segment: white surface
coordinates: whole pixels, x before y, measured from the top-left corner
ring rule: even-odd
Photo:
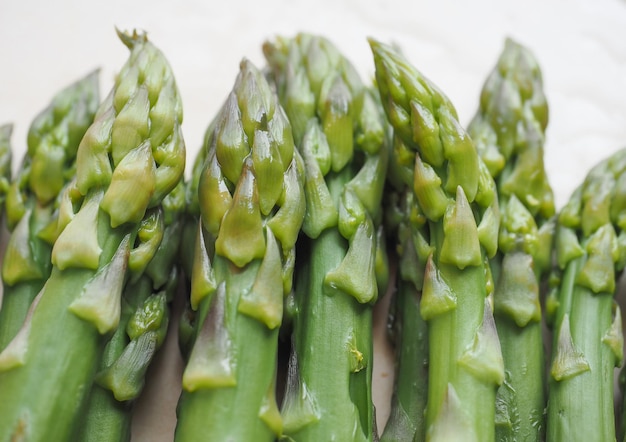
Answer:
[[[45,106],[56,91],[95,68],[100,66],[103,96],[109,89],[114,75],[126,60],[127,50],[116,38],[113,27],[145,29],[153,42],[162,49],[172,65],[183,97],[185,120],[183,126],[190,163],[201,144],[204,130],[233,84],[240,58],[247,57],[260,66],[263,62],[260,46],[264,40],[278,34],[292,35],[298,31],[318,32],[330,38],[353,62],[364,76],[373,76],[373,65],[366,36],[400,44],[409,60],[446,92],[457,107],[462,123],[467,124],[474,113],[482,83],[495,62],[507,35],[531,48],[541,64],[551,111],[546,143],[546,164],[559,208],[594,163],[626,144],[626,2],[622,0],[536,0],[511,2],[490,0],[468,2],[440,1],[279,0],[214,2],[210,1],[116,0],[94,3],[79,0],[29,1],[0,1],[0,123],[14,122],[14,166],[21,158],[30,121]],[[135,440],[171,440],[179,363],[173,352],[160,376],[167,381],[168,389],[143,401],[143,405],[156,406],[158,419],[136,421]],[[376,398],[379,405],[379,425],[385,421],[391,373],[388,349],[377,347],[382,357],[376,369]],[[385,342],[379,333],[377,343]]]

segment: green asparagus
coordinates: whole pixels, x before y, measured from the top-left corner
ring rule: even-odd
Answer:
[[[300,441],[342,440],[361,441],[373,440],[375,427],[372,396],[373,343],[372,338],[372,310],[385,274],[384,248],[380,247],[381,201],[388,160],[387,126],[375,95],[363,85],[354,68],[332,43],[318,36],[300,34],[293,38],[278,38],[264,45],[264,51],[281,101],[292,124],[296,145],[304,160],[305,175],[306,213],[302,230],[306,236],[297,246],[300,265],[296,265],[296,285],[291,307],[294,313],[292,347],[286,389],[281,411],[285,437]]]
[[[142,34],[117,33],[130,51],[129,59],[118,75],[111,92],[98,109],[94,121],[80,142],[77,153],[76,180],[68,191],[63,214],[58,217],[58,235],[51,253],[52,273],[30,308],[23,326],[0,355],[0,389],[4,398],[0,403],[0,441],[27,440],[32,441],[69,440],[81,424],[79,417],[90,391],[105,345],[120,323],[123,289],[127,279],[133,281],[144,271],[161,242],[157,226],[162,220],[160,205],[164,197],[172,191],[181,180],[185,165],[185,149],[181,133],[182,107],[172,71],[161,52]]]
[[[558,214],[555,242],[557,266],[551,280],[553,288],[547,302],[554,334],[550,368],[547,425],[547,439],[572,441],[615,440],[614,393],[614,370],[623,362],[623,342],[621,312],[614,299],[617,273],[623,270],[626,260],[626,235],[624,231],[626,220],[626,150],[620,150],[594,167]]]
[[[206,155],[198,185],[198,198],[200,214],[191,280],[190,301],[197,314],[193,344],[182,379],[183,389],[177,413],[176,441],[203,440],[272,441],[282,434],[282,424],[275,396],[278,332],[283,316],[283,297],[291,290],[295,245],[304,217],[305,208],[301,160],[295,150],[290,124],[261,72],[248,60],[243,60],[234,87],[218,116],[213,131],[207,139]]]
[[[427,324],[420,315],[420,310],[425,264],[431,249],[425,239],[428,231],[423,214],[419,212],[419,207],[415,202],[412,188],[403,184],[402,180],[397,180],[389,194],[388,200],[392,201],[385,221],[387,233],[394,235],[397,251],[397,287],[390,305],[390,328],[396,356],[394,386],[390,410],[390,414],[381,437],[381,442],[424,441],[426,436],[425,415],[428,385],[428,335]],[[395,182],[391,177],[405,176],[412,182],[413,169],[398,163],[402,155],[392,155],[389,183]],[[398,153],[407,148],[396,137],[394,152]]]
[[[182,181],[163,201],[163,222],[153,223],[145,233],[161,237],[157,250],[142,274],[125,285],[123,293],[120,322],[114,334],[106,345],[88,402],[82,413],[82,423],[79,427],[79,433],[73,439],[83,441],[130,441],[130,427],[134,400],[138,398],[144,386],[146,372],[164,340],[168,330],[170,311],[169,306],[177,289],[180,270],[176,264],[183,225],[183,210],[185,206],[185,188]],[[155,227],[156,231],[148,232]]]
[[[404,183],[414,189],[415,198],[428,226],[428,242],[432,250],[426,261],[420,306],[421,315],[428,323],[429,345],[429,378],[426,414],[426,440],[440,440],[487,441],[494,440],[495,398],[497,388],[504,379],[503,361],[489,297],[493,284],[486,259],[496,254],[499,223],[498,202],[494,182],[470,138],[459,124],[455,108],[446,96],[392,48],[370,39],[375,61],[377,83],[387,116],[405,148],[394,153],[403,156],[397,161],[413,169],[413,180]]]
[[[51,102],[34,120],[30,126],[27,140],[28,147],[17,175],[11,183],[7,197],[7,225],[12,232],[5,253],[2,270],[4,289],[4,298],[0,312],[0,350],[4,349],[13,338],[23,323],[30,305],[50,274],[51,244],[55,239],[46,234],[56,222],[55,204],[58,196],[75,174],[77,149],[82,137],[93,120],[99,101],[99,91],[98,72],[96,71],[60,91]]]
[[[544,441],[546,396],[545,362],[539,289],[542,278],[550,268],[555,209],[553,193],[548,182],[543,160],[544,133],[548,122],[548,107],[542,87],[542,76],[538,65],[530,50],[507,38],[504,49],[482,90],[479,108],[468,129],[481,157],[496,181],[501,215],[498,253],[490,262],[495,285],[494,300],[494,313],[504,361],[505,379],[496,396],[496,438],[500,441]]]

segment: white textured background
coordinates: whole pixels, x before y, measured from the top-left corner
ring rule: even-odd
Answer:
[[[462,122],[467,125],[474,112],[482,83],[495,62],[507,35],[532,48],[542,67],[551,112],[546,145],[546,164],[559,208],[592,165],[619,148],[626,146],[626,0],[578,0],[476,1],[307,0],[221,1],[109,0],[105,2],[2,0],[0,4],[0,124],[13,121],[14,166],[21,159],[29,123],[58,90],[97,67],[101,68],[102,95],[110,89],[113,77],[126,59],[127,49],[118,41],[113,28],[146,30],[152,41],[162,49],[172,65],[183,98],[185,118],[183,126],[190,163],[201,144],[203,132],[233,84],[241,57],[247,57],[260,66],[263,62],[260,46],[264,40],[278,34],[291,35],[299,31],[319,32],[332,40],[354,63],[363,76],[373,76],[373,66],[366,36],[400,44],[410,61],[445,91],[456,105]],[[133,441],[172,440],[180,365],[172,339],[159,360],[161,369],[152,373],[152,383],[135,422]],[[380,426],[386,419],[392,369],[382,335],[378,332],[375,380]],[[384,312],[379,308],[378,331],[382,330]]]

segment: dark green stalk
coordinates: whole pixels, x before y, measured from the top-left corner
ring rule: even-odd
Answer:
[[[22,325],[32,301],[43,286],[50,273],[51,267],[50,261],[53,239],[45,233],[56,220],[57,214],[55,210],[58,197],[75,173],[76,154],[80,140],[93,120],[99,101],[99,91],[98,72],[94,72],[58,92],[47,107],[33,120],[28,133],[28,147],[17,175],[10,185],[6,198],[7,224],[11,233],[5,254],[2,270],[4,297],[0,314],[0,352],[8,345]],[[3,159],[0,163],[0,170],[7,166]]]
[[[624,233],[626,206],[626,150],[620,150],[593,168],[559,214],[556,235],[556,253],[558,266],[552,279],[554,286],[549,302],[553,315],[554,339],[550,371],[547,428],[547,440],[587,441],[592,440],[615,441],[614,394],[614,371],[623,361],[623,342],[621,312],[614,299],[616,287],[616,276],[624,267],[626,252]]]
[[[544,439],[546,397],[545,362],[539,288],[543,277],[550,266],[555,212],[553,193],[548,182],[543,160],[544,135],[548,120],[548,108],[542,87],[542,79],[539,67],[533,56],[526,48],[508,39],[495,67],[482,89],[479,110],[467,129],[497,185],[501,216],[498,253],[490,262],[495,282],[494,313],[504,361],[505,379],[497,394],[496,439],[500,441],[539,441]]]
[[[67,193],[69,204],[58,218],[58,235],[51,253],[52,272],[42,290],[33,303],[23,327],[0,355],[0,390],[4,399],[0,402],[0,441],[27,440],[32,441],[69,440],[80,423],[80,413],[85,405],[106,343],[115,332],[120,322],[123,287],[128,276],[141,274],[159,246],[162,236],[155,233],[162,222],[159,206],[164,198],[181,180],[185,164],[185,152],[180,125],[182,120],[181,105],[172,73],[163,56],[143,35],[119,33],[120,37],[131,51],[128,63],[122,68],[111,93],[101,106],[78,148],[76,180]]]
[[[420,304],[422,292],[424,268],[430,249],[424,240],[424,223],[419,222],[423,215],[416,217],[414,212],[416,207],[412,190],[405,188],[404,193],[393,191],[389,197],[397,204],[387,211],[386,223],[387,232],[394,233],[397,246],[398,267],[397,272],[397,287],[390,308],[390,328],[396,356],[395,367],[394,388],[392,397],[390,415],[381,438],[381,442],[410,441],[423,441],[426,436],[425,413],[428,394],[428,327],[420,313]],[[395,169],[390,169],[390,175],[402,176],[401,165],[396,165]],[[396,138],[396,146],[401,142]],[[391,159],[398,160],[395,154]],[[399,184],[398,188],[403,189],[403,185]]]
[[[382,218],[381,201],[388,160],[387,131],[378,102],[361,82],[352,66],[329,41],[316,36],[300,34],[293,38],[285,38],[266,43],[264,49],[281,101],[293,126],[295,142],[303,157],[306,177],[305,191],[307,207],[303,228],[305,236],[299,244],[298,254],[301,265],[296,266],[292,350],[287,385],[281,411],[285,437],[300,441],[343,440],[358,441],[373,440],[375,426],[372,398],[373,341],[372,336],[372,307],[378,296],[377,266],[383,262],[384,248],[379,247],[378,226]]]
[[[499,217],[495,183],[480,158],[472,141],[459,124],[455,108],[445,96],[392,48],[372,40],[377,83],[387,116],[402,144],[393,152],[400,157],[395,161],[407,168],[413,167],[413,174],[405,174],[405,185],[413,189],[428,235],[431,252],[426,262],[420,307],[422,317],[428,322],[429,344],[429,378],[426,414],[426,440],[494,441],[495,398],[497,387],[502,383],[504,376],[502,356],[488,296],[492,285],[486,260],[496,254]]]
[[[305,207],[300,159],[295,150],[290,124],[265,78],[248,60],[243,60],[233,90],[221,110],[208,140],[208,148],[198,184],[198,199],[200,215],[191,279],[190,303],[197,316],[190,340],[192,347],[182,379],[183,391],[179,402],[176,441],[201,440],[271,441],[282,435],[282,424],[275,397],[278,339],[278,331],[282,321],[284,296],[291,291],[295,245],[304,217]]]

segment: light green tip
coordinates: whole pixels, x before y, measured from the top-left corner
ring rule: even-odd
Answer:
[[[452,264],[463,270],[466,266],[478,266],[482,264],[482,259],[477,227],[472,209],[461,186],[457,188],[456,200],[449,205],[443,220],[443,224],[444,236],[440,254],[440,262],[445,263]]]
[[[73,301],[69,308],[75,315],[92,323],[97,329],[100,334],[105,334],[114,330],[119,323],[121,312],[121,300],[130,250],[130,236],[126,235],[122,241],[110,262],[100,269],[83,287],[78,298]]]
[[[226,257],[239,267],[243,267],[253,260],[264,256],[266,246],[263,223],[260,210],[257,184],[250,158],[245,164],[236,188],[231,206],[224,215],[215,244],[215,250],[216,254]]]
[[[225,325],[226,303],[226,288],[225,283],[221,283],[213,296],[209,312],[202,325],[182,377],[182,385],[185,390],[190,392],[206,388],[232,387],[236,385],[236,362],[232,339],[230,335],[230,331]]]

